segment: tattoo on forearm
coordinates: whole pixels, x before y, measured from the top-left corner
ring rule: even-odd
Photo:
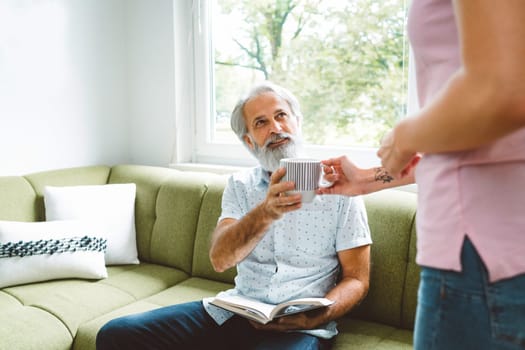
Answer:
[[[388,173],[384,168],[380,167],[379,167],[375,169],[375,181],[381,181],[384,183],[388,183],[394,180],[394,178],[390,175]]]

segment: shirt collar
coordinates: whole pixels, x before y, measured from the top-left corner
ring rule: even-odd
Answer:
[[[269,186],[271,173],[259,166],[255,170],[256,180],[257,178],[256,186],[260,189],[265,189]]]

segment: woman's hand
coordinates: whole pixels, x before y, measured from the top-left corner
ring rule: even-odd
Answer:
[[[324,168],[324,178],[327,182],[331,182],[332,186],[319,188],[317,192],[319,194],[337,194],[351,196],[360,195],[365,193],[367,171],[359,168],[345,156],[340,157],[322,161]]]
[[[395,129],[386,134],[382,141],[377,154],[381,161],[383,167],[394,179],[400,179],[408,176],[412,176],[415,168],[422,156],[418,153],[406,152],[401,151],[397,146],[395,138]]]
[[[414,154],[399,172],[398,177],[391,175],[390,171],[382,167],[376,167],[364,169],[358,167],[345,156],[322,161],[325,168],[324,180],[334,183],[329,187],[322,187],[317,190],[317,194],[332,194],[354,196],[367,194],[384,189],[411,184],[415,182],[415,178],[414,174],[415,168],[422,156],[419,154]],[[384,151],[380,150],[382,152],[390,152],[390,147]]]

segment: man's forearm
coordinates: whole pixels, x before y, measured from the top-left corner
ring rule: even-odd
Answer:
[[[356,279],[347,279],[339,282],[325,297],[336,302],[329,306],[323,313],[319,315],[319,324],[321,324],[341,318],[343,316],[355,307],[360,304],[367,294],[368,292],[368,286],[363,281]]]
[[[267,231],[273,220],[264,210],[262,204],[256,207],[239,220],[234,220],[230,223],[219,225],[215,230],[212,237],[212,244],[210,250],[210,259],[215,270],[219,272],[222,272],[234,266],[241,261],[251,252]]]

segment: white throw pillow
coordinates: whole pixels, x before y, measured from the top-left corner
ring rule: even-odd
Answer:
[[[104,255],[106,240],[99,232],[98,234],[85,223],[73,221],[27,222],[0,221],[0,288],[15,285],[56,279],[69,278],[101,279],[107,277]]]
[[[136,191],[136,184],[129,184],[115,184],[59,187],[49,186],[44,187],[44,197],[46,220],[77,220],[88,221],[99,226],[106,234],[107,242],[107,249],[105,257],[106,265],[121,264],[139,264],[136,242],[135,219],[134,211]]]

